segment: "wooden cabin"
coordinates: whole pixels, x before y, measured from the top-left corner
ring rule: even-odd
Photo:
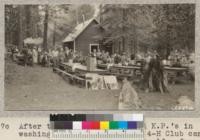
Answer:
[[[72,32],[68,34],[68,35],[63,41],[63,46],[64,48],[67,47],[70,49],[72,49],[74,51],[80,51],[85,56],[92,52],[95,48],[96,50],[100,49],[101,51],[101,46],[100,41],[103,35],[104,31],[105,30],[101,27],[96,19],[91,19],[79,24],[78,24]]]

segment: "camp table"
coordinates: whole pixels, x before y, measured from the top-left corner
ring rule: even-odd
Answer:
[[[53,70],[53,71],[58,73],[65,77],[69,77],[68,78],[71,82],[72,83],[77,83],[81,85],[84,85],[85,87],[85,80],[86,82],[85,78],[83,78],[79,77],[74,74],[71,74],[67,72],[66,71],[59,68],[54,67]]]
[[[87,70],[87,67],[83,65],[81,67],[77,67],[75,70],[75,73],[83,74],[88,73],[94,73],[102,75],[107,74],[107,70],[104,70],[96,68],[95,70],[91,71]]]
[[[179,74],[187,73],[189,69],[188,67],[172,67],[166,66],[165,65],[164,70],[167,74],[168,78],[168,81],[170,79],[174,85],[175,81],[177,78]]]
[[[72,68],[72,64],[63,62],[62,61],[59,65],[59,68],[66,71],[66,72],[70,73],[74,73],[73,69]]]
[[[97,68],[105,70],[108,68],[107,64],[97,64]]]
[[[87,89],[88,87],[88,82],[92,80],[90,76],[86,76],[90,74],[103,75],[107,75],[107,73],[108,75],[107,70],[97,69],[97,68],[93,71],[91,71],[87,70],[87,67],[83,65],[80,66],[75,68],[75,75],[81,78],[83,78],[87,81],[85,83]]]
[[[93,71],[91,71],[87,70],[87,67],[81,64],[77,63],[72,63],[74,64],[68,63],[63,63],[65,62],[61,63],[60,64],[59,66],[63,68],[64,68],[64,70],[70,73],[74,73],[78,75],[84,75],[86,73],[91,73],[104,74],[108,74],[107,71],[107,70],[98,69],[98,68]]]
[[[132,66],[119,66],[115,65],[110,67],[110,72],[112,75],[116,75],[118,78],[123,77],[128,77],[128,78],[138,75],[137,73],[136,75],[136,71],[138,71],[141,75],[141,66],[136,66],[138,65]]]

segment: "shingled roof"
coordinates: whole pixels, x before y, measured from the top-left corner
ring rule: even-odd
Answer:
[[[78,24],[72,32],[68,34],[68,36],[62,41],[65,42],[69,42],[73,41],[87,28],[90,24],[90,22],[91,24],[93,20],[94,21],[98,23],[99,22],[95,19],[92,19],[88,20],[82,23]]]

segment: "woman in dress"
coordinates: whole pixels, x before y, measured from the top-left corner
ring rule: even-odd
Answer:
[[[38,62],[38,53],[36,49],[36,47],[34,47],[32,52],[33,58],[33,64],[37,64]]]

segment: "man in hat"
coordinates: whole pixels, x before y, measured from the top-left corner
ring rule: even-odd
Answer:
[[[164,82],[165,78],[164,71],[163,67],[164,68],[162,64],[161,63],[160,57],[157,52],[156,54],[155,52],[153,59],[152,58],[149,64],[149,69],[152,77],[151,81],[152,79],[152,86],[154,91],[158,91],[162,93],[167,92],[168,92],[167,86],[165,80]]]

